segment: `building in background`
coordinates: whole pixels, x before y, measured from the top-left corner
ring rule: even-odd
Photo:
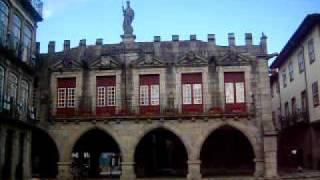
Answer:
[[[33,89],[37,55],[36,38],[37,23],[42,20],[41,13],[42,1],[16,0],[0,0],[0,148],[0,179],[31,179],[31,134],[33,127],[32,123],[35,119],[33,104]]]
[[[118,177],[130,180],[138,178],[179,178],[198,179],[217,176],[250,179],[256,177],[277,178],[277,138],[271,114],[271,101],[267,63],[270,56],[267,52],[267,37],[263,34],[258,45],[254,45],[251,34],[245,34],[245,45],[237,45],[233,32],[228,35],[229,46],[217,46],[214,34],[208,34],[208,41],[198,41],[196,35],[191,35],[189,40],[180,40],[178,35],[173,35],[171,41],[161,41],[161,37],[155,36],[153,42],[136,42],[131,24],[134,18],[134,13],[129,4],[123,11],[125,16],[123,26],[125,33],[122,37],[123,41],[116,44],[103,44],[103,39],[97,39],[96,45],[87,45],[85,40],[80,41],[79,46],[71,48],[69,39],[65,41],[63,51],[55,52],[55,42],[49,42],[48,53],[41,54],[41,64],[37,72],[38,85],[37,92],[38,126],[48,132],[52,144],[46,146],[46,156],[39,155],[34,161],[44,165],[38,167],[47,172],[43,177],[56,176],[60,179],[70,179],[76,176],[96,178]],[[42,142],[50,142],[38,139],[38,144],[34,149],[38,150],[43,148]]]
[[[279,131],[279,167],[285,170],[291,170],[300,167],[307,169],[320,169],[320,103],[319,99],[320,67],[320,14],[312,14],[307,16],[290,39],[279,55],[270,67],[272,71],[271,82],[271,86],[272,102],[273,106],[272,115]]]

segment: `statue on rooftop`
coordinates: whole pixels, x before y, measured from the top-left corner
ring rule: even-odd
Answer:
[[[123,28],[125,36],[126,35],[131,35],[133,34],[133,30],[132,23],[134,19],[134,11],[130,6],[130,1],[127,1],[127,6],[125,10],[124,7],[125,6],[122,6],[124,19],[123,24]]]

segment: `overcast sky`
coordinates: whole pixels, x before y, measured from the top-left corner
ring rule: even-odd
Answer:
[[[207,41],[207,34],[212,33],[216,34],[217,44],[222,45],[227,45],[227,34],[230,32],[235,32],[237,44],[244,44],[244,35],[247,31],[253,33],[254,39],[254,43],[258,44],[262,31],[268,36],[269,52],[280,52],[283,47],[307,14],[320,12],[320,0],[130,0],[136,15],[134,22],[134,33],[137,37],[137,41],[153,41],[153,36],[160,35],[163,40],[171,40],[171,37],[174,33],[180,35],[180,39],[189,39],[189,34],[197,34],[198,39]],[[57,47],[57,51],[60,51],[64,40],[71,40],[71,45],[74,46],[78,45],[80,39],[87,39],[87,44],[94,44],[97,38],[103,38],[105,43],[117,43],[121,41],[120,35],[123,34],[122,27],[122,0],[44,0],[44,21],[39,23],[37,41],[41,42],[41,51],[46,53],[48,41],[52,40],[56,41]]]

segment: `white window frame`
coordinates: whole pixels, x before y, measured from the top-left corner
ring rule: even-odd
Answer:
[[[316,59],[314,45],[314,40],[312,39],[311,38],[308,42],[308,51],[309,61],[311,65]]]
[[[75,106],[75,88],[67,88],[67,107],[70,108],[74,108]]]
[[[18,78],[15,74],[11,73],[10,72],[8,79],[8,92],[7,92],[9,96],[9,97],[13,98],[13,99],[15,103],[17,99],[18,87]]]
[[[116,106],[116,86],[107,86],[107,106]]]
[[[234,89],[234,83],[232,82],[225,82],[225,103],[228,104],[233,104],[235,103],[235,99],[234,94],[235,94]]]
[[[149,104],[149,86],[147,85],[141,85],[140,87],[139,94],[140,102],[140,106],[148,106]]]
[[[305,71],[305,64],[304,51],[302,47],[298,52],[298,60],[299,72],[301,73]]]
[[[31,30],[30,26],[26,25],[25,27],[24,25],[23,32],[23,43],[24,47],[23,52],[23,56],[22,60],[25,62],[29,60],[31,56],[32,40],[32,28]]]
[[[29,93],[29,85],[27,81],[23,80],[21,83],[21,93],[20,93],[21,95],[20,102],[22,105],[22,110],[23,112],[27,112],[28,107]]]
[[[160,86],[158,85],[151,85],[150,88],[151,96],[151,100],[150,98],[151,103],[149,103],[153,106],[158,106],[160,103]]]
[[[21,18],[16,14],[13,15],[12,26],[12,31],[14,39],[14,44],[15,42],[14,47],[17,48],[18,48],[21,40],[21,36],[22,22]]]
[[[294,70],[292,62],[289,62],[288,68],[290,81],[293,81],[294,79]]]
[[[202,99],[202,84],[193,84],[193,104],[200,105],[198,104],[203,104]]]
[[[57,108],[65,108],[66,106],[66,97],[67,95],[66,88],[58,88],[57,91]]]
[[[191,105],[192,103],[192,85],[190,84],[183,84],[182,87],[183,91],[182,89],[182,93],[183,105]]]
[[[245,83],[243,82],[237,82],[235,83],[236,99],[236,103],[243,103],[247,102],[245,100]]]
[[[98,87],[97,88],[97,107],[105,107],[106,103],[106,88],[104,86],[100,86]]]

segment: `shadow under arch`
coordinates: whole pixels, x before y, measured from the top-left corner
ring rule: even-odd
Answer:
[[[135,166],[135,172],[137,177],[140,178],[177,177],[186,177],[188,168],[187,164],[188,156],[187,150],[184,143],[181,138],[172,131],[167,128],[163,127],[157,127],[147,131],[142,138],[140,138],[135,148],[134,156]]]
[[[32,142],[31,146],[32,150],[31,152],[32,168],[32,175],[33,177],[42,178],[56,178],[56,177],[58,173],[58,166],[57,164],[59,160],[59,152],[56,143],[52,137],[45,131],[41,129],[37,128],[32,130]]]
[[[100,177],[107,178],[119,178],[121,174],[121,158],[122,153],[119,144],[111,134],[100,128],[91,128],[80,135],[73,145],[72,150],[72,172],[73,176],[77,177],[81,177],[100,178]]]
[[[242,131],[235,127],[228,125],[223,125],[219,127],[214,129],[206,138],[201,147],[200,153],[201,167],[201,173],[204,177],[213,176],[222,176],[249,175],[253,175],[255,167],[254,158],[255,160],[254,144],[251,143],[249,138]]]

